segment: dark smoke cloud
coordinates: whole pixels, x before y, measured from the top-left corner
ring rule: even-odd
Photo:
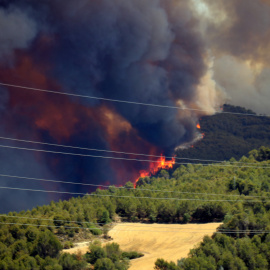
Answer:
[[[36,157],[33,153],[27,152],[19,152],[18,150],[4,149],[1,148],[0,154],[1,164],[1,174],[25,176],[26,177],[44,177],[50,179],[54,178],[53,177],[48,168],[42,161],[43,160],[38,161]],[[35,192],[25,191],[17,191],[4,189],[0,189],[1,202],[0,207],[0,212],[14,211],[18,211],[23,209],[27,209],[31,208],[36,205],[42,205],[46,203],[53,198],[50,194],[46,193]],[[60,187],[54,184],[46,185],[41,182],[28,180],[9,178],[0,176],[0,187],[9,187],[29,189],[48,190],[56,190]],[[9,143],[9,145],[17,146],[15,144]]]
[[[54,0],[11,0],[0,2],[0,80],[10,83],[100,97],[174,106],[181,104],[186,107],[211,110],[223,103],[222,90],[231,103],[248,107],[262,113],[269,111],[269,82],[270,6],[268,1],[260,0],[200,0],[147,0],[91,0],[66,1]],[[197,133],[195,125],[200,116],[189,112],[126,104],[33,93],[20,89],[0,88],[0,99],[1,135],[12,137],[119,151],[171,155],[176,146],[194,139]],[[98,184],[122,184],[135,178],[139,169],[147,169],[148,164],[143,163],[45,154],[1,149],[0,153],[1,171],[5,173]],[[58,196],[29,196],[29,194],[0,191],[5,202],[0,210],[27,208]],[[85,193],[92,190],[81,186],[51,185],[37,182],[35,187]],[[206,14],[195,15],[200,3],[206,3]],[[40,149],[49,149],[44,146],[34,146]],[[4,178],[1,183],[8,185],[8,181]],[[49,148],[58,151],[67,149]],[[17,186],[18,182],[12,181],[12,185]],[[96,155],[102,155],[98,152],[90,153]],[[17,201],[24,201],[19,206]],[[24,188],[25,183],[19,182]]]
[[[175,106],[179,100],[186,106],[198,107],[198,103],[203,103],[198,97],[197,88],[209,68],[205,62],[206,48],[198,29],[196,20],[187,1],[161,0],[130,0],[126,1],[118,0],[80,0],[76,2],[69,0],[64,1],[52,0],[13,0],[8,2],[3,2],[0,14],[6,14],[4,26],[11,27],[14,21],[24,27],[13,31],[11,43],[6,42],[7,37],[3,37],[7,48],[5,54],[14,55],[14,69],[0,73],[0,78],[9,82],[36,87],[57,89],[76,93],[109,98]],[[158,153],[172,154],[175,147],[184,142],[193,140],[196,135],[196,124],[198,116],[194,113],[183,114],[177,110],[75,99],[42,94],[38,96],[18,90],[11,89],[12,97],[7,109],[11,116],[5,120],[8,128],[2,132],[11,136],[86,147],[108,149],[130,152]],[[25,166],[13,170],[19,174],[45,174],[52,178],[82,182],[121,184],[128,180],[134,180],[134,172],[147,167],[147,164],[120,161],[118,166],[110,160],[90,159],[67,156],[55,156],[48,154],[42,154],[42,164],[34,165],[35,169]],[[36,164],[33,160],[36,155],[28,153],[23,159],[24,166],[29,162]],[[71,187],[72,191],[87,192],[87,188]],[[26,205],[36,204],[35,199],[29,200]],[[121,180],[119,176],[117,169],[121,169]],[[14,156],[17,152],[13,151],[10,156]],[[12,16],[17,17],[9,23]],[[69,189],[63,185],[62,189]]]
[[[194,34],[188,7],[183,5],[179,8],[180,14],[174,11],[173,1],[165,2],[155,1],[84,1],[80,0],[76,8],[73,1],[66,1],[64,8],[61,2],[50,1],[50,8],[57,11],[53,25],[57,34],[56,45],[53,49],[52,57],[53,65],[53,74],[65,87],[72,91],[112,98],[167,105],[175,105],[175,98],[191,101],[195,95],[195,88],[205,71],[205,66],[203,56],[204,50],[199,36]],[[143,138],[163,148],[170,150],[183,141],[183,136],[189,134],[191,140],[194,133],[178,121],[176,111],[126,105],[114,105],[119,113],[130,122]]]
[[[5,145],[13,147],[33,147],[33,145],[25,144],[19,144],[15,142],[0,139],[0,154],[1,167],[0,174],[9,175],[16,175],[24,177],[32,177],[54,179],[55,177],[51,169],[46,162],[46,157],[45,157],[34,152],[22,151],[13,149],[3,148],[1,146]],[[35,132],[32,127],[28,118],[20,114],[22,111],[17,107],[12,109],[10,105],[11,100],[11,96],[7,88],[0,86],[0,119],[1,123],[0,130],[0,136],[5,136],[13,138],[19,137],[20,138],[26,137],[31,138]],[[1,196],[0,212],[6,212],[10,210],[15,211],[32,208],[35,205],[41,205],[54,198],[50,194],[22,191],[13,191],[0,188],[0,198]],[[49,185],[44,182],[38,182],[25,179],[19,179],[0,176],[0,187],[14,187],[19,188],[56,190],[59,189],[59,185],[51,183]],[[41,149],[38,145],[33,148]]]
[[[0,86],[0,117],[1,117],[6,113],[9,99],[9,95],[8,90],[4,87]]]

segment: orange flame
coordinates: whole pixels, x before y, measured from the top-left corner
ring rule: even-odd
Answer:
[[[150,163],[150,165],[148,170],[144,170],[140,171],[140,175],[136,180],[134,184],[134,188],[136,188],[136,184],[141,177],[149,177],[156,174],[159,170],[164,169],[168,170],[173,168],[173,166],[175,163],[175,158],[173,158],[170,160],[166,160],[164,156],[161,156],[157,161]]]
[[[199,129],[201,129],[201,127],[199,123],[195,126]]]

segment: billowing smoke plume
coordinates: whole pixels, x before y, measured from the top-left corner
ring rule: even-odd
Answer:
[[[202,1],[170,0],[98,0],[61,1],[57,0],[13,0],[0,2],[0,33],[0,81],[14,84],[92,96],[172,106],[181,106],[183,110],[169,109],[62,96],[9,87],[4,91],[6,99],[0,105],[4,110],[1,132],[4,136],[100,149],[138,153],[159,154],[172,154],[175,148],[183,143],[190,142],[196,137],[196,123],[201,115],[213,113],[222,103],[225,96],[233,98],[223,74],[227,59],[247,65],[265,68],[268,62],[263,53],[269,46],[252,38],[248,28],[244,27],[244,16],[241,12],[241,1],[218,1],[214,4],[205,0],[204,13],[201,9]],[[1,152],[1,160],[8,156],[3,165],[3,171],[7,173],[35,177],[101,184],[122,184],[129,180],[135,180],[140,169],[147,168],[147,163],[30,152],[7,149]],[[15,197],[25,202],[24,208],[38,203],[29,194],[0,191],[3,198],[7,201],[15,201]],[[266,2],[252,0],[258,4],[257,10],[264,6],[262,23],[265,27],[260,29],[257,38],[266,42],[268,38],[268,15]],[[35,184],[51,190],[56,189],[75,192],[87,192],[91,190],[81,186],[51,185],[41,182]],[[256,88],[265,89],[265,84],[261,82],[267,77],[265,70],[256,76]],[[54,147],[25,144],[23,146],[56,151],[68,151]],[[14,180],[14,186],[29,187],[34,183]],[[247,42],[243,45],[237,33],[242,34]],[[72,152],[85,154],[90,152],[72,150]],[[247,10],[252,1],[245,1]],[[91,152],[94,155],[106,155],[105,153]],[[254,46],[257,50],[255,55],[251,50]],[[127,158],[139,158],[132,155],[126,155]],[[212,16],[220,11],[222,16]],[[18,146],[17,142],[8,142],[10,144]],[[43,196],[40,203],[48,198]],[[218,39],[221,33],[224,40]],[[256,30],[259,26],[254,26],[252,31]],[[8,209],[4,205],[1,210]],[[233,17],[229,20],[228,13]],[[15,209],[15,203],[10,207]]]
[[[211,45],[214,49],[216,51],[222,54],[229,54],[240,59],[264,63],[269,65],[270,61],[269,51],[270,47],[270,6],[269,1],[259,0],[254,1],[252,0],[243,1],[239,0],[230,0],[226,1],[220,0],[214,1],[206,0],[207,4],[211,11],[215,13],[222,12],[224,18],[218,23],[213,23],[209,25],[208,33],[209,35]]]
[[[262,114],[269,114],[270,112],[269,104],[270,98],[270,69],[266,67],[262,68],[256,73],[256,67],[253,67],[238,59],[230,56],[224,56],[216,59],[214,67],[215,77],[216,80],[225,90],[227,94],[227,98],[229,103],[235,105],[240,105]]]
[[[214,74],[213,78],[226,94],[228,102],[235,105],[240,105],[263,114],[270,113],[269,99],[270,97],[269,84],[270,52],[270,2],[266,0],[249,0],[245,1],[237,0],[230,0],[226,1],[220,0],[214,1],[206,0],[202,0],[200,5],[206,8],[199,10],[202,27],[207,45],[214,57],[213,70]]]
[[[15,7],[5,9],[0,9],[0,23],[1,27],[0,44],[0,60],[10,62],[10,58],[13,56],[14,50],[19,49],[27,49],[30,43],[35,37],[37,33],[37,27],[35,22],[30,18],[28,16],[25,12],[20,10]]]

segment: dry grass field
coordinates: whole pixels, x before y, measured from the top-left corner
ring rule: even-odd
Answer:
[[[113,238],[115,242],[119,244],[122,250],[127,251],[136,251],[144,253],[145,256],[131,261],[131,265],[130,270],[147,270],[154,269],[154,264],[157,258],[164,258],[165,260],[177,262],[177,260],[188,255],[189,251],[196,245],[201,242],[205,235],[211,235],[215,232],[217,227],[222,223],[195,224],[176,225],[174,224],[144,224],[138,223],[134,224],[126,223],[122,223],[115,226],[113,230],[110,231],[109,235]]]
[[[113,239],[113,241],[119,244],[122,250],[127,251],[133,251],[142,252],[145,256],[131,261],[131,265],[130,270],[149,270],[154,269],[154,263],[159,258],[164,258],[165,260],[177,262],[177,260],[188,255],[189,251],[196,245],[201,242],[204,236],[207,235],[211,236],[215,232],[217,227],[221,225],[221,223],[193,224],[177,225],[179,224],[152,224],[130,223],[119,223],[108,233]],[[84,255],[88,250],[89,242],[84,242],[71,249],[65,250],[63,252],[73,253],[82,252]]]
[[[89,252],[89,246],[90,242],[88,241],[86,242],[84,242],[75,244],[75,247],[68,249],[64,249],[63,252],[73,254],[77,254],[75,253],[81,252],[83,254],[87,253],[88,250]]]

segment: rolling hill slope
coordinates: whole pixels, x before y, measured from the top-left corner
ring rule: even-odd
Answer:
[[[204,139],[199,141],[191,148],[177,151],[177,156],[181,157],[185,157],[203,159],[224,160],[228,160],[233,157],[237,159],[241,158],[243,155],[247,155],[250,150],[259,148],[262,146],[270,146],[270,117],[262,117],[225,114],[217,114],[217,115],[202,117],[200,121],[201,128],[201,132],[205,134]],[[254,114],[254,112],[245,109],[241,107],[237,107],[230,105],[224,105],[224,111],[227,112]]]

